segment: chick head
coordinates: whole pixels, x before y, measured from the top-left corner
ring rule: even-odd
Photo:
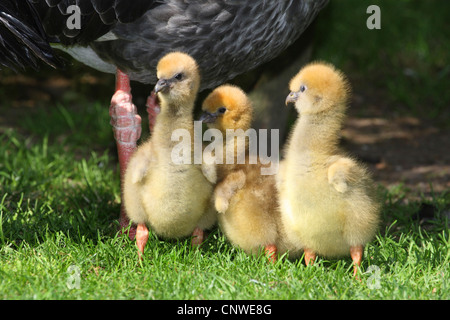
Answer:
[[[290,103],[294,103],[298,112],[302,114],[314,114],[340,107],[340,112],[345,109],[350,92],[350,86],[344,74],[339,71],[331,64],[320,62],[316,62],[307,65],[300,70],[291,80],[289,86],[290,92],[286,99],[286,104]]]
[[[241,129],[245,131],[250,128],[252,117],[252,103],[244,92],[244,91],[237,87],[232,85],[222,85],[210,93],[204,101],[202,107],[203,113],[200,120],[207,124],[209,128],[214,128],[224,132],[228,129]]]
[[[199,89],[200,79],[199,69],[195,60],[187,54],[180,52],[173,52],[167,54],[159,60],[157,67],[157,75],[158,81],[155,87],[155,91],[162,102],[166,102],[170,104],[183,105],[194,100]]]

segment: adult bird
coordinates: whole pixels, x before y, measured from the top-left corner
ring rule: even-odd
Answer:
[[[201,89],[211,88],[274,58],[297,39],[329,0],[207,0],[21,0],[2,0],[0,4],[0,65],[17,70],[29,67],[38,68],[40,60],[58,69],[64,64],[54,51],[54,47],[64,50],[76,59],[100,71],[116,74],[116,92],[112,99],[110,109],[111,121],[117,145],[122,178],[131,155],[134,151],[141,132],[141,120],[132,102],[130,80],[151,84],[156,83],[155,66],[161,57],[172,50],[186,52],[198,61],[202,79]],[[154,95],[146,101],[151,131],[158,109]],[[129,225],[122,205],[119,221],[121,226]],[[134,228],[129,235],[134,236]]]

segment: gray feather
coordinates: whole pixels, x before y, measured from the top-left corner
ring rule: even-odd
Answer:
[[[193,56],[199,63],[202,79],[202,89],[214,87],[238,75],[274,58],[298,38],[328,0],[252,0],[168,0],[163,4],[149,10],[140,18],[132,23],[119,23],[111,30],[118,39],[111,41],[94,42],[90,45],[100,58],[128,73],[131,79],[144,83],[156,83],[155,69],[158,60],[166,53],[172,51],[183,51]]]

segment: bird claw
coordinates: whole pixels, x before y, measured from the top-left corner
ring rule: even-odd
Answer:
[[[137,113],[137,109],[131,100],[131,94],[121,90],[119,90],[114,94],[112,98],[109,112],[111,117],[111,125],[113,126],[114,136],[118,143],[131,144],[135,145],[141,134],[141,117]]]

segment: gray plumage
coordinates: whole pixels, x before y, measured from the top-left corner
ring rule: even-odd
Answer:
[[[144,83],[156,83],[155,67],[159,59],[169,51],[183,51],[194,57],[199,63],[202,79],[202,89],[214,87],[240,74],[274,58],[298,38],[328,0],[209,0],[167,0],[162,4],[148,11],[135,22],[125,24],[119,23],[110,31],[118,38],[115,40],[94,42],[89,45],[100,58],[116,66],[127,73],[131,79]]]
[[[30,66],[37,69],[39,59],[55,67],[63,65],[49,45],[68,52],[76,59],[100,71],[114,73],[117,67],[127,73],[131,79],[144,83],[156,83],[155,69],[158,60],[170,51],[181,51],[189,54],[198,61],[202,79],[202,88],[211,88],[274,58],[297,39],[329,0],[120,0],[3,0],[0,3],[0,65],[12,68],[23,68]],[[80,28],[69,28],[67,23],[73,13],[67,8],[75,4],[80,8]]]

